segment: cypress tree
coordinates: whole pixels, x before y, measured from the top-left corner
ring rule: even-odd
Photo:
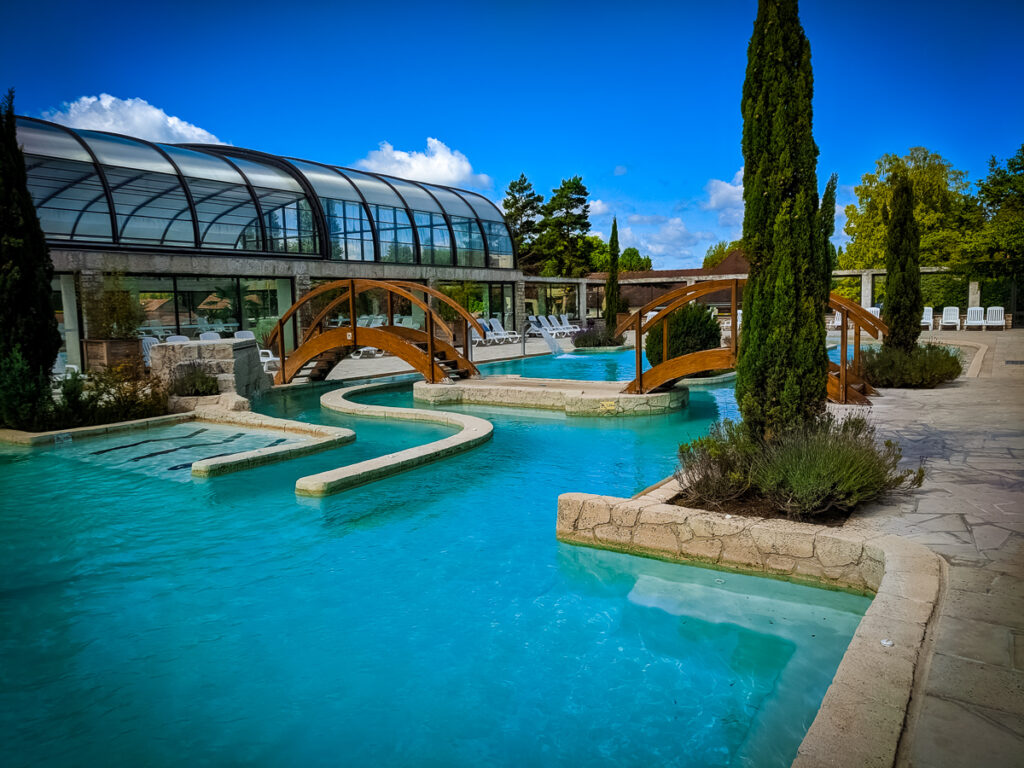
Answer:
[[[17,141],[14,107],[14,89],[7,94],[0,109],[0,423],[19,428],[32,428],[40,425],[51,403],[49,378],[61,341],[51,301],[52,262],[28,187],[24,158]]]
[[[886,297],[881,318],[889,326],[889,333],[884,340],[884,346],[910,353],[915,349],[920,332],[920,319],[924,308],[919,269],[919,229],[914,216],[915,199],[911,182],[905,173],[898,171],[893,175],[891,208],[883,208],[883,220],[887,226],[885,243]]]
[[[605,286],[605,309],[604,314],[605,326],[609,334],[613,333],[616,326],[616,316],[619,310],[620,300],[618,278],[619,246],[617,230],[617,221],[614,216],[609,242],[609,259],[608,274]]]
[[[817,417],[825,409],[827,365],[824,316],[830,273],[828,240],[834,220],[834,210],[819,210],[816,172],[817,148],[812,135],[813,80],[809,43],[800,24],[797,0],[760,0],[748,51],[748,63],[742,95],[744,175],[744,199],[743,244],[751,267],[744,295],[744,312],[737,372],[736,395],[745,424],[753,436],[768,437]]]

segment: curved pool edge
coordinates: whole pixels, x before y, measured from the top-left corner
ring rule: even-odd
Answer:
[[[300,496],[323,497],[403,472],[471,449],[491,439],[494,426],[488,421],[478,417],[446,411],[435,411],[358,403],[348,399],[350,395],[371,390],[393,388],[394,382],[381,382],[344,387],[326,393],[319,398],[321,406],[332,411],[367,418],[430,422],[460,428],[456,434],[428,443],[323,472],[299,478],[295,485],[295,493]]]
[[[801,743],[792,765],[801,768],[826,764],[840,766],[893,765],[906,724],[914,688],[928,662],[926,639],[934,629],[938,603],[946,579],[943,560],[928,548],[900,536],[883,533],[866,526],[851,523],[839,528],[780,520],[745,518],[667,504],[681,489],[673,478],[646,494],[630,499],[570,492],[559,496],[556,535],[563,542],[827,587],[876,594],[857,627],[815,717]]]

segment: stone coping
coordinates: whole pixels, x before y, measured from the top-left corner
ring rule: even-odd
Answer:
[[[685,378],[678,382],[677,386],[692,388],[715,387],[727,382],[735,380],[737,374],[735,369],[717,376]]]
[[[14,430],[0,430],[0,442],[38,447],[53,445],[67,436],[77,439],[102,436],[125,431],[155,428],[193,421],[197,421],[279,431],[308,438],[301,442],[241,452],[193,462],[191,474],[197,477],[211,477],[323,451],[356,440],[353,430],[272,417],[245,411],[228,410],[223,408],[207,407],[183,413],[177,413],[116,423],[37,433]]]
[[[604,347],[573,347],[569,354],[589,354],[610,353],[619,352],[634,348],[633,344],[623,344],[623,345]]]
[[[294,491],[299,495],[321,497],[406,471],[470,449],[492,438],[493,427],[491,423],[478,417],[450,412],[374,405],[354,402],[347,398],[351,395],[371,390],[391,388],[395,385],[391,382],[364,384],[335,390],[320,396],[321,407],[338,412],[369,418],[430,422],[460,428],[456,434],[429,443],[324,472],[299,478]]]
[[[355,432],[345,428],[314,424],[268,416],[247,411],[239,411],[208,407],[197,409],[193,412],[196,420],[259,429],[275,430],[307,437],[302,442],[256,449],[193,462],[191,472],[194,477],[211,477],[254,468],[277,462],[321,452],[353,442],[356,438]]]
[[[458,404],[478,404],[511,407],[561,410],[572,416],[646,416],[670,412],[685,407],[690,393],[684,388],[640,395],[622,393],[623,382],[608,382],[529,378],[512,375],[458,381],[451,384],[433,384],[418,382],[413,385],[413,399],[435,405]]]
[[[669,560],[757,574],[876,595],[853,636],[815,718],[799,748],[793,766],[890,766],[894,763],[917,671],[925,663],[924,636],[933,621],[944,578],[943,561],[927,548],[898,536],[880,533],[868,527],[849,523],[840,527],[727,515],[668,504],[681,490],[673,479],[633,499],[574,493],[559,496],[556,535],[562,541]]]
[[[35,446],[52,445],[66,436],[76,439],[101,436],[124,431],[147,429],[171,425],[191,420],[195,418],[190,414],[168,414],[142,419],[42,432],[31,432],[9,429],[0,429],[0,443]]]

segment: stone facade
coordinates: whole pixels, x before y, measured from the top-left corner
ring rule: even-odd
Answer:
[[[236,395],[240,398],[249,399],[270,387],[271,379],[263,370],[256,341],[251,340],[224,339],[217,341],[198,341],[176,344],[156,344],[151,349],[151,372],[162,384],[167,385],[184,369],[197,364],[204,370],[217,378],[220,396]],[[228,398],[229,402],[210,401],[200,398],[183,398],[193,402],[182,404],[194,407],[201,404],[218,405],[235,410],[246,410],[249,403],[240,403],[234,398]]]

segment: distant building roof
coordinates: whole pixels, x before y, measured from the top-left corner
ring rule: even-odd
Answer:
[[[709,270],[702,268],[621,272],[619,278],[620,282],[632,280],[663,280],[667,282],[681,278],[700,277],[712,275],[747,274],[750,268],[749,263],[744,256],[742,250],[737,248],[729,252],[720,264]],[[607,271],[588,274],[588,278],[606,280],[608,275]]]

